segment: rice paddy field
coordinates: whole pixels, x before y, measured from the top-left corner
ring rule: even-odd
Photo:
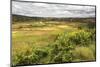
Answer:
[[[38,21],[27,21],[21,22],[23,21],[19,21],[17,22],[12,24],[12,63],[14,66],[19,65],[36,64],[43,64],[60,63],[78,62],[85,61],[95,61],[96,59],[96,53],[95,48],[96,44],[95,38],[96,40],[96,29],[95,27],[96,23],[94,22],[79,22],[71,21],[73,22],[65,21],[44,21],[46,22]]]

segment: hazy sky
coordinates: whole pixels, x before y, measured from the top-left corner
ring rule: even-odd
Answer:
[[[93,6],[86,6],[72,5],[58,4],[52,4],[44,3],[40,3],[36,2],[38,3],[34,2],[24,2],[12,1],[12,12],[13,14],[22,15],[28,16],[41,17],[95,17],[95,7]]]

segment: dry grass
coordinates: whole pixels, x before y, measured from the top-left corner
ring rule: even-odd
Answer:
[[[95,57],[94,57],[93,51],[89,47],[76,47],[75,50],[73,51],[73,55],[75,57],[75,59],[80,59],[80,60],[77,60],[77,61],[92,61],[95,60]],[[75,61],[76,61],[76,60]]]

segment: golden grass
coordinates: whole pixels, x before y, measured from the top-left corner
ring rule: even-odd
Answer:
[[[79,61],[91,61],[95,60],[95,58],[92,50],[88,47],[76,47],[74,51],[73,52],[73,56],[75,56],[75,58],[80,59],[82,60],[76,60]]]

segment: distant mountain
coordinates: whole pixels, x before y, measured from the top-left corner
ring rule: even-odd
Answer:
[[[43,21],[41,22],[50,21],[64,21],[67,22],[65,21],[75,22],[73,21],[78,22],[95,22],[95,18],[91,17],[92,18],[62,18],[48,17],[32,17],[20,15],[12,14],[12,21],[14,22],[18,22],[22,21],[20,22],[29,21]]]

